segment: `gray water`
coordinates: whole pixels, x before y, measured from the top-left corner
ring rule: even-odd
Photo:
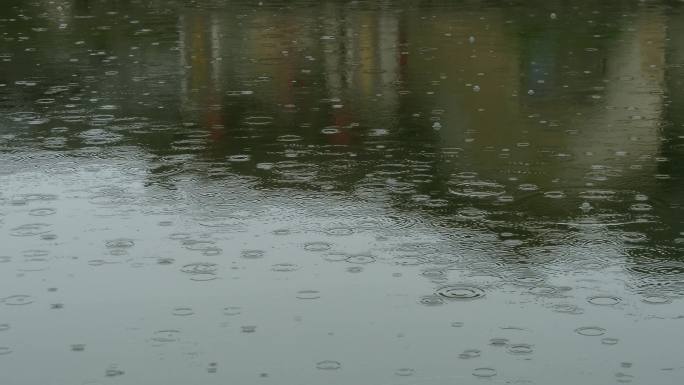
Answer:
[[[684,376],[684,3],[673,1],[215,1],[3,0],[0,6],[0,385],[188,384],[413,384],[682,384]]]

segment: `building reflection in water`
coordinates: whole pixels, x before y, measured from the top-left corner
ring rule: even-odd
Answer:
[[[416,4],[398,8],[389,3],[371,4],[324,2],[308,6],[298,3],[259,6],[232,2],[132,2],[126,15],[94,2],[43,1],[35,15],[26,10],[27,24],[35,23],[34,46],[59,46],[59,53],[37,49],[29,59],[21,36],[9,27],[2,57],[15,63],[0,75],[4,84],[38,77],[65,89],[64,104],[43,107],[47,117],[70,126],[64,146],[75,153],[90,145],[82,133],[91,128],[91,114],[106,114],[84,101],[102,100],[118,109],[111,115],[122,119],[110,128],[126,138],[123,143],[150,155],[149,183],[170,187],[183,172],[202,178],[238,175],[253,181],[261,189],[290,188],[338,193],[423,217],[449,230],[469,227],[490,231],[499,226],[538,228],[537,245],[558,243],[550,233],[604,223],[605,238],[616,237],[626,223],[647,233],[673,256],[680,252],[682,191],[681,140],[684,117],[681,107],[682,9],[630,4],[600,4],[585,8],[554,1],[553,7],[560,17],[551,18],[547,12],[531,13],[529,7]],[[4,109],[16,109],[43,96],[38,88],[25,87],[19,91],[1,90]],[[28,147],[50,133],[40,127],[24,133]],[[488,213],[487,221],[463,221],[463,211]],[[653,209],[643,213],[630,208],[641,203],[634,197],[647,197]],[[645,230],[638,221],[659,224]],[[57,33],[41,33],[43,27]],[[42,62],[38,71],[32,61]]]

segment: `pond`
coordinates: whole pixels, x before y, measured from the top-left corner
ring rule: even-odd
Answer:
[[[675,1],[457,1],[3,0],[0,10],[0,372],[6,385],[185,384],[425,384],[678,384],[684,382],[684,76],[684,3]]]

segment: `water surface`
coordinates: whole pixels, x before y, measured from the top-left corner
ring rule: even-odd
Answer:
[[[3,0],[0,10],[0,370],[3,384],[376,384],[678,384],[684,381],[684,307],[684,4],[673,1],[179,1]]]

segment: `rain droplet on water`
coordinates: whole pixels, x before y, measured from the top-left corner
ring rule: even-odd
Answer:
[[[613,296],[592,296],[588,298],[587,299],[588,302],[594,305],[605,306],[609,306],[616,305],[622,301],[621,298]]]
[[[332,247],[330,243],[324,242],[309,242],[304,245],[304,249],[308,251],[318,252],[322,251],[326,251],[330,249]]]
[[[112,366],[107,369],[106,368],[105,375],[107,377],[115,377],[120,376],[125,374],[125,372],[117,367],[116,366]]]
[[[647,294],[642,298],[642,302],[649,304],[657,305],[668,304],[672,302],[671,298],[655,294]]]
[[[473,370],[472,374],[477,377],[486,378],[496,376],[497,372],[495,369],[486,367],[482,367],[484,368],[477,368]]]
[[[242,308],[237,306],[227,306],[229,307],[224,307],[223,312],[224,315],[231,316],[235,316],[241,314],[242,310]]]
[[[424,296],[419,299],[419,303],[423,305],[430,306],[437,306],[444,305],[445,303],[445,299],[437,295],[430,295],[428,296]]]
[[[263,250],[244,250],[240,253],[242,258],[251,259],[258,259],[263,257],[265,253]]]
[[[581,327],[576,329],[575,330],[576,333],[584,336],[600,336],[606,333],[606,329],[600,327],[594,326],[589,326],[585,327]]]
[[[29,295],[15,295],[4,298],[1,302],[6,305],[15,306],[27,305],[33,303],[34,301],[33,297]]]
[[[190,307],[177,307],[173,309],[172,314],[176,316],[190,316],[195,314],[192,308]]]
[[[72,344],[70,348],[71,348],[71,351],[77,352],[81,352],[85,350],[85,344]]]
[[[485,291],[475,286],[459,285],[453,285],[449,286],[445,286],[440,288],[436,291],[436,294],[442,297],[450,299],[464,300],[468,300],[480,298],[485,296]]]
[[[351,256],[350,256],[345,259],[348,263],[359,264],[367,264],[372,263],[376,261],[376,258],[372,256],[368,255],[353,255]]]
[[[162,330],[156,331],[153,335],[151,339],[153,342],[160,343],[169,343],[174,342],[179,340],[180,334],[180,330],[175,330],[169,329],[167,330]]]
[[[305,300],[309,300],[316,299],[320,298],[320,292],[315,290],[301,290],[297,292],[296,298]]]
[[[320,370],[336,370],[341,368],[341,363],[337,361],[329,360],[325,360],[317,363],[316,364],[316,368]]]
[[[468,349],[463,351],[463,352],[459,354],[459,358],[464,359],[470,359],[479,357],[481,355],[481,351],[477,349]]]
[[[404,377],[408,376],[412,376],[415,372],[416,371],[412,368],[400,368],[395,371],[395,375]]]
[[[271,270],[278,272],[291,272],[295,271],[299,269],[299,266],[295,264],[291,263],[280,263],[272,265]]]
[[[519,355],[524,355],[531,354],[533,351],[532,345],[519,343],[521,344],[513,344],[509,345],[507,350],[510,354]]]

